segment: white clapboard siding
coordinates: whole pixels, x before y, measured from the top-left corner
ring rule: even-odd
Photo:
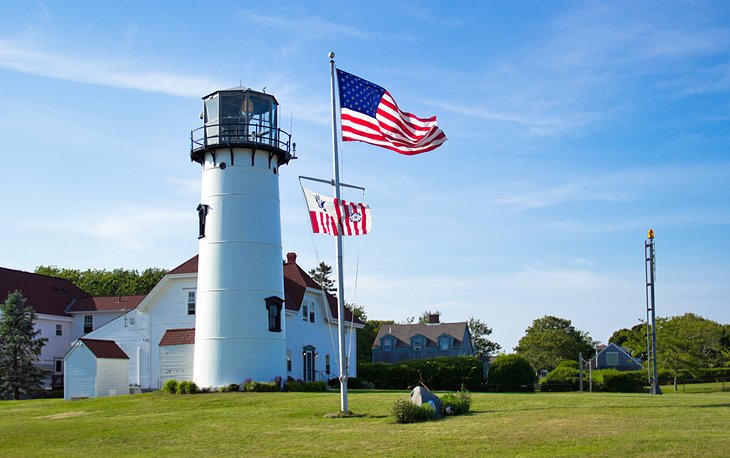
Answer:
[[[178,381],[192,381],[193,377],[193,365],[194,345],[188,344],[186,345],[167,345],[159,347],[160,361],[160,383],[163,384],[168,380],[174,379]]]
[[[111,359],[99,358],[96,362],[97,367],[96,374],[96,397],[113,396],[118,395],[129,394],[128,368],[129,364],[129,359]]]
[[[165,284],[156,292],[153,305],[147,310],[149,314],[150,332],[149,340],[153,350],[157,347],[168,329],[195,328],[195,315],[188,315],[187,308],[188,291],[195,291],[197,284],[196,276],[186,276],[182,278],[167,278]],[[150,371],[152,378],[150,388],[160,388],[164,382],[160,378],[161,371],[160,366],[160,351],[152,351],[150,355]]]
[[[148,340],[149,332],[149,318],[147,314],[135,310],[123,315],[86,335],[85,337],[89,338],[114,341],[126,354],[129,358],[128,369],[128,384],[137,384],[139,379],[140,387],[151,388],[151,379],[157,377],[150,377],[149,351],[150,347]],[[139,353],[140,362],[136,361]]]
[[[96,397],[96,376],[97,370],[96,359],[93,354],[82,342],[78,341],[66,356],[64,363],[65,368],[64,379],[64,399],[68,400],[75,398]]]
[[[326,369],[326,355],[330,355],[330,378],[337,378],[339,374],[338,357],[338,335],[337,322],[332,317],[329,307],[325,307],[321,292],[308,288],[302,301],[307,305],[308,313],[305,321],[302,308],[296,313],[290,310],[286,310],[287,349],[291,350],[292,370],[286,374],[296,379],[304,378],[304,363],[302,353],[304,346],[313,346],[318,354],[315,360],[315,370],[324,373]],[[357,362],[356,358],[357,350],[356,335],[352,335],[352,344],[349,338],[352,330],[350,323],[346,323],[346,350],[350,349],[349,356],[348,373],[349,377],[356,377]],[[314,310],[314,322],[310,322],[309,313]]]

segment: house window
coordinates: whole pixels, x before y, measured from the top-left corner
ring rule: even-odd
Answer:
[[[268,327],[269,331],[274,332],[282,332],[281,323],[281,314],[283,299],[273,296],[265,299],[268,316]]]
[[[450,348],[450,341],[448,337],[442,337],[440,340],[440,350],[444,351],[448,351]]]
[[[84,321],[83,332],[84,334],[92,332],[93,328],[93,316],[91,315],[85,315],[84,317]]]
[[[60,324],[56,324],[56,327],[55,332],[56,336],[62,336],[63,334],[62,329],[62,325]]]
[[[309,320],[310,322],[314,322],[315,320],[315,308],[313,303],[312,305],[309,312]]]
[[[292,351],[290,348],[286,350],[287,364],[287,371],[290,372],[292,371]]]
[[[383,351],[389,352],[392,348],[392,342],[390,338],[386,338],[385,340],[384,338],[382,342],[383,346]]]
[[[54,362],[54,371],[56,374],[60,374],[63,373],[63,360],[61,359],[55,359]]]
[[[135,317],[130,317],[129,320],[129,324],[130,326],[134,326],[135,324]]]
[[[326,354],[325,361],[325,366],[326,374],[329,375],[331,371],[331,367],[330,356],[329,354]]]
[[[206,219],[209,207],[208,205],[203,204],[199,204],[197,208],[199,219],[199,234],[198,238],[200,239],[205,237],[205,231]]]
[[[303,311],[302,318],[304,321],[307,321],[309,313],[308,312],[308,306],[307,304],[303,304],[302,307]]]
[[[414,339],[413,346],[414,351],[421,351],[422,349],[422,343],[421,339]]]
[[[196,297],[196,292],[194,291],[188,291],[187,296],[187,314],[190,315],[195,315]]]
[[[606,365],[609,366],[618,366],[619,364],[619,357],[618,352],[606,352]]]

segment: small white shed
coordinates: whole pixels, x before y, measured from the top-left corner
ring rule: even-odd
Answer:
[[[186,328],[182,329],[167,329],[159,344],[160,360],[160,384],[163,385],[167,380],[174,379],[178,381],[193,381],[193,364],[194,354],[195,332],[195,328]]]
[[[64,399],[68,400],[77,398],[100,397],[125,394],[129,394],[129,358],[126,354],[114,341],[84,338],[80,338],[66,355],[64,359]]]

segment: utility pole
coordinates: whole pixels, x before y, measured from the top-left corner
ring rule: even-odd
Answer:
[[[645,241],[645,273],[647,293],[647,349],[648,359],[647,363],[648,369],[648,377],[652,395],[662,394],[661,390],[658,384],[657,364],[656,355],[656,325],[655,302],[655,256],[654,233],[653,229],[648,229],[648,237]]]

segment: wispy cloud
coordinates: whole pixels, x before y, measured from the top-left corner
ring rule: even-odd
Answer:
[[[176,96],[197,97],[215,87],[225,87],[220,82],[202,77],[193,77],[161,71],[141,70],[142,64],[123,62],[117,60],[63,55],[35,49],[27,45],[12,41],[0,40],[0,67],[20,72],[81,83],[164,93]]]
[[[273,28],[286,30],[289,35],[309,39],[321,38],[350,37],[365,39],[375,36],[375,34],[345,24],[332,22],[318,16],[300,17],[291,17],[269,16],[252,13],[244,14],[244,19],[258,25],[271,29]]]

